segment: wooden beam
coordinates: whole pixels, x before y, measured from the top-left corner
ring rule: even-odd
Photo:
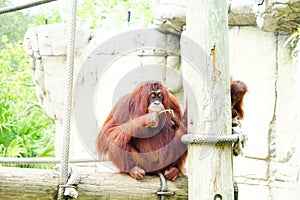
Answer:
[[[77,200],[104,199],[123,199],[130,200],[137,199],[135,200],[152,199],[160,199],[155,192],[160,191],[161,185],[160,180],[158,176],[147,176],[141,180],[135,180],[127,175],[116,173],[109,173],[91,172],[83,171],[81,174],[81,180],[78,186],[77,190],[79,194]],[[56,199],[57,191],[57,187],[59,183],[59,172],[55,170],[36,169],[26,168],[0,167],[0,199],[28,199],[51,200]],[[168,181],[167,182],[168,191],[174,191],[175,195],[167,198],[172,200],[179,199],[188,199],[187,190],[187,178],[181,177],[174,182]]]
[[[194,74],[188,74],[189,81],[192,86],[197,102],[189,104],[189,133],[194,134],[209,134],[214,136],[231,134],[231,120],[229,86],[228,29],[227,0],[187,0],[186,30],[185,34],[201,47],[207,54],[212,56],[212,64],[197,67],[206,67],[209,65],[213,68],[211,74],[205,74],[200,78],[195,78]],[[232,150],[230,144],[224,145],[206,145],[194,144],[189,146],[188,168],[189,176],[189,199],[210,200],[216,199],[229,200],[233,199],[232,161]],[[199,117],[196,119],[194,114],[197,108],[198,103],[198,113]],[[207,81],[209,77],[213,77],[211,81]]]

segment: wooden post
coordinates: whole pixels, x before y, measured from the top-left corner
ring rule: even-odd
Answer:
[[[197,103],[189,102],[189,134],[196,134],[225,135],[231,134],[231,117],[230,106],[229,83],[228,38],[228,28],[227,5],[226,0],[187,0],[186,32],[182,33],[189,37],[195,42],[200,45],[207,54],[212,56],[212,64],[207,64],[214,68],[210,74],[205,74],[201,77],[204,79],[209,76],[213,76],[211,85],[202,86],[211,88],[203,88],[198,86],[206,82],[198,79],[190,72],[185,73],[183,68],[183,74],[187,75],[190,83],[192,86]],[[189,146],[188,168],[189,180],[189,199],[194,200],[212,200],[216,199],[229,200],[233,199],[232,161],[232,150],[230,144],[222,145],[207,145],[193,144]],[[197,108],[196,104],[198,104],[198,119],[195,119],[195,112]],[[201,68],[202,66],[196,66]]]
[[[150,199],[160,199],[156,192],[161,190],[161,184],[158,176],[147,176],[141,180],[134,180],[128,175],[116,173],[109,173],[91,172],[86,170],[80,172],[81,179],[77,189],[78,193],[78,200],[105,199],[143,200]],[[55,199],[57,194],[59,181],[59,172],[54,170],[22,168],[6,167],[0,167],[0,199],[12,200],[15,199],[28,199],[51,200]],[[175,192],[175,195],[167,198],[171,200],[182,199],[188,199],[187,194],[187,178],[179,177],[175,182],[167,181],[167,187],[169,192]]]

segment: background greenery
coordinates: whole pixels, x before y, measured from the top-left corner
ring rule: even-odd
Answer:
[[[0,81],[1,85],[0,90],[0,157],[50,157],[54,156],[54,140],[55,126],[53,120],[48,117],[39,105],[35,92],[34,84],[31,76],[32,70],[30,69],[29,58],[26,54],[22,46],[23,37],[29,27],[45,24],[58,23],[66,23],[66,18],[68,11],[67,5],[59,8],[47,5],[42,7],[33,13],[31,9],[24,11],[9,13],[0,15]],[[127,14],[130,9],[131,13],[131,26],[141,27],[145,27],[151,24],[152,18],[151,0],[84,0],[78,7],[78,22],[79,26],[85,26],[92,29],[101,28],[122,28],[128,26],[127,18]],[[36,165],[16,165],[22,167],[31,167],[48,168],[52,165]],[[5,7],[13,4],[8,0],[0,0],[0,7]]]

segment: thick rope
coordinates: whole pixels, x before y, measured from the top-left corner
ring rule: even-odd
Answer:
[[[243,149],[248,139],[247,135],[243,132],[242,125],[240,120],[237,120],[233,123],[232,128],[232,134],[234,135],[238,135],[239,137],[239,141],[234,143],[233,146],[233,155],[235,156],[242,155],[243,153]]]
[[[59,189],[64,189],[64,196],[68,196],[73,198],[77,198],[78,197],[78,193],[76,189],[78,184],[79,184],[80,180],[80,173],[76,166],[74,165],[69,165],[68,170],[68,180],[66,184],[64,185],[59,185]]]
[[[33,7],[44,4],[54,1],[58,1],[56,0],[41,0],[37,1],[28,3],[15,6],[11,6],[3,8],[0,9],[0,14],[3,14],[16,11],[24,9]]]
[[[188,144],[198,144],[215,145],[232,144],[233,154],[235,156],[241,155],[243,153],[243,149],[248,139],[246,134],[243,131],[241,121],[237,120],[236,120],[232,127],[232,134],[230,135],[221,136],[217,136],[205,134],[189,134],[183,135],[181,139],[183,143]]]
[[[239,141],[239,137],[237,134],[221,136],[216,136],[204,134],[199,135],[197,134],[187,134],[182,136],[182,142],[186,144],[208,144],[212,145],[217,144],[219,145],[224,144],[234,143]]]
[[[70,132],[71,115],[72,107],[72,102],[73,80],[74,64],[75,46],[76,26],[77,4],[77,0],[70,0],[71,4],[71,9],[69,21],[68,36],[67,54],[66,75],[64,106],[63,130],[63,142],[61,166],[60,181],[60,185],[66,184],[68,177],[68,166],[69,154]],[[63,199],[63,188],[59,188],[58,199]]]

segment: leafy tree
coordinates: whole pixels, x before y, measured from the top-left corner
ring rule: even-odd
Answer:
[[[38,26],[44,24],[62,23],[64,23],[67,21],[64,21],[62,17],[60,11],[55,8],[49,8],[47,9],[41,9],[39,13],[35,14],[33,17],[32,24],[31,22],[30,26]]]
[[[28,12],[21,11],[0,15],[0,46],[0,150],[0,157],[47,157],[54,156],[54,123],[44,112],[38,104],[31,75],[32,71],[29,64],[29,58],[26,54],[22,46],[22,41],[25,33],[30,26],[37,26],[42,24],[59,23],[64,23],[66,22],[59,9],[54,8],[50,9],[41,9],[38,14],[32,15]],[[152,22],[151,0],[85,0],[79,6],[77,19],[80,24],[86,25],[92,29],[104,27],[111,28],[122,28],[127,25],[128,10],[131,10],[131,23],[133,26],[146,27]],[[0,0],[0,7],[11,5],[10,0]],[[46,168],[52,166],[46,165],[17,165],[23,167],[41,167]],[[62,8],[66,11],[69,8]]]
[[[8,13],[0,15],[0,36],[5,35],[8,37],[9,41],[16,41],[23,40],[24,35],[27,30],[32,19],[31,18],[28,14],[25,14],[21,12],[15,12],[11,13]],[[11,5],[9,1],[7,0],[0,0],[0,7],[5,7]],[[1,39],[0,42],[0,48],[4,46]]]
[[[54,147],[53,142],[54,124],[52,120],[46,115],[38,104],[33,83],[32,82],[31,71],[29,63],[29,58],[25,53],[23,48],[20,42],[10,43],[7,36],[3,36],[2,41],[4,48],[0,49],[0,79],[1,83],[0,92],[0,156],[9,157],[35,157],[54,156]],[[39,165],[39,167],[49,167],[49,165]],[[26,165],[33,167],[37,165]]]
[[[152,14],[152,7],[151,0],[104,0],[100,1],[96,0],[86,0],[79,6],[78,13],[78,19],[79,23],[87,25],[92,29],[104,27],[113,28],[121,28],[127,25],[128,15],[128,11],[132,12],[131,13],[131,20],[130,24],[134,26],[145,27],[149,26],[153,19]]]
[[[19,11],[0,15],[0,31],[2,38],[0,38],[0,81],[1,85],[0,90],[0,157],[50,157],[54,156],[54,123],[44,112],[38,104],[34,86],[31,75],[32,71],[29,64],[29,58],[26,54],[22,46],[22,41],[25,33],[29,26],[41,24],[43,13],[39,14],[39,18],[35,18],[28,13]],[[24,167],[39,167],[46,168],[51,167],[51,165],[16,165]],[[8,0],[0,0],[0,7],[5,7],[11,5]],[[54,17],[56,15],[50,15]]]

